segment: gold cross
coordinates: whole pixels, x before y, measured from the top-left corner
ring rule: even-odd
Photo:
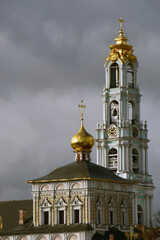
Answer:
[[[124,22],[122,18],[122,15],[118,21],[120,22],[120,31],[122,31],[122,27]]]
[[[80,104],[77,106],[81,108],[81,121],[83,121],[83,108],[87,107],[84,105],[83,104],[83,100],[81,100],[81,104]]]

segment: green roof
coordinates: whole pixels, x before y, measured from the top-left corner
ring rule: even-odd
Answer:
[[[0,202],[0,215],[2,218],[3,223],[3,227],[1,231],[0,232],[0,236],[12,235],[33,234],[55,233],[70,232],[72,232],[92,230],[94,229],[88,224],[83,224],[63,225],[58,225],[52,226],[48,225],[44,225],[36,227],[33,226],[33,209],[32,204],[33,206],[32,200],[19,200],[17,201],[10,201]],[[24,224],[22,225],[18,223],[19,217],[19,211],[17,210],[22,210],[24,209],[28,210],[27,211],[27,218]]]
[[[30,180],[29,179],[28,183],[37,182],[49,182],[58,180],[61,181],[67,180],[82,179],[89,179],[106,180],[111,181],[122,182],[131,183],[130,181],[122,178],[118,176],[108,169],[104,167],[98,165],[94,163],[87,161],[75,161],[75,162],[65,165],[59,168],[55,169],[47,175],[36,179]]]
[[[28,229],[32,225],[33,207],[32,200],[17,200],[15,201],[8,201],[0,202],[0,216],[2,217],[2,221],[3,225],[1,232],[0,230],[0,235],[5,235],[11,233],[9,232],[14,232],[21,228],[23,226],[23,228]],[[25,209],[27,210],[27,219],[24,225],[18,225],[20,224],[18,223],[19,217],[19,210],[22,210]]]

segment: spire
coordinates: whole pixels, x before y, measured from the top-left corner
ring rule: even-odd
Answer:
[[[108,61],[109,60],[114,62],[119,58],[124,64],[128,58],[130,62],[136,61],[136,55],[135,57],[132,53],[133,51],[132,46],[127,44],[127,40],[128,40],[123,34],[123,25],[124,21],[121,16],[119,20],[120,24],[119,36],[115,38],[115,43],[114,45],[110,45],[110,48],[111,50],[108,57],[105,60],[105,66]]]

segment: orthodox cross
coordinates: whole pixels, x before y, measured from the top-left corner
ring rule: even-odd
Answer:
[[[120,32],[124,31],[122,29],[124,21],[123,22],[122,15],[118,21],[120,22]]]
[[[81,121],[83,121],[83,108],[87,107],[84,105],[83,104],[83,100],[81,100],[81,104],[80,104],[77,106],[81,108]]]

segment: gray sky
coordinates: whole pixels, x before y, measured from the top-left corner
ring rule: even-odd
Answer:
[[[101,96],[104,83],[104,60],[109,51],[109,45],[114,44],[114,38],[118,35],[119,25],[117,21],[122,14],[125,21],[125,36],[129,39],[128,43],[132,45],[139,62],[138,79],[143,96],[141,103],[141,120],[148,120],[149,136],[149,166],[155,185],[154,212],[159,208],[160,192],[160,176],[159,172],[160,166],[159,156],[160,152],[159,130],[160,114],[160,96],[159,92],[160,86],[160,59],[160,0],[136,0],[132,1],[124,0],[83,0],[79,1],[71,0],[60,0],[56,1],[46,0],[16,0],[12,1],[6,0],[0,0],[0,7],[0,157],[1,161],[0,174],[0,200],[19,199],[30,198],[31,185],[23,183],[27,180],[45,175],[56,167],[74,161],[74,154],[70,145],[70,139],[80,128],[80,111],[77,106],[82,98],[87,106],[85,113],[85,128],[95,137],[96,122],[102,120],[102,101]],[[96,163],[96,153],[93,149],[92,160]]]

